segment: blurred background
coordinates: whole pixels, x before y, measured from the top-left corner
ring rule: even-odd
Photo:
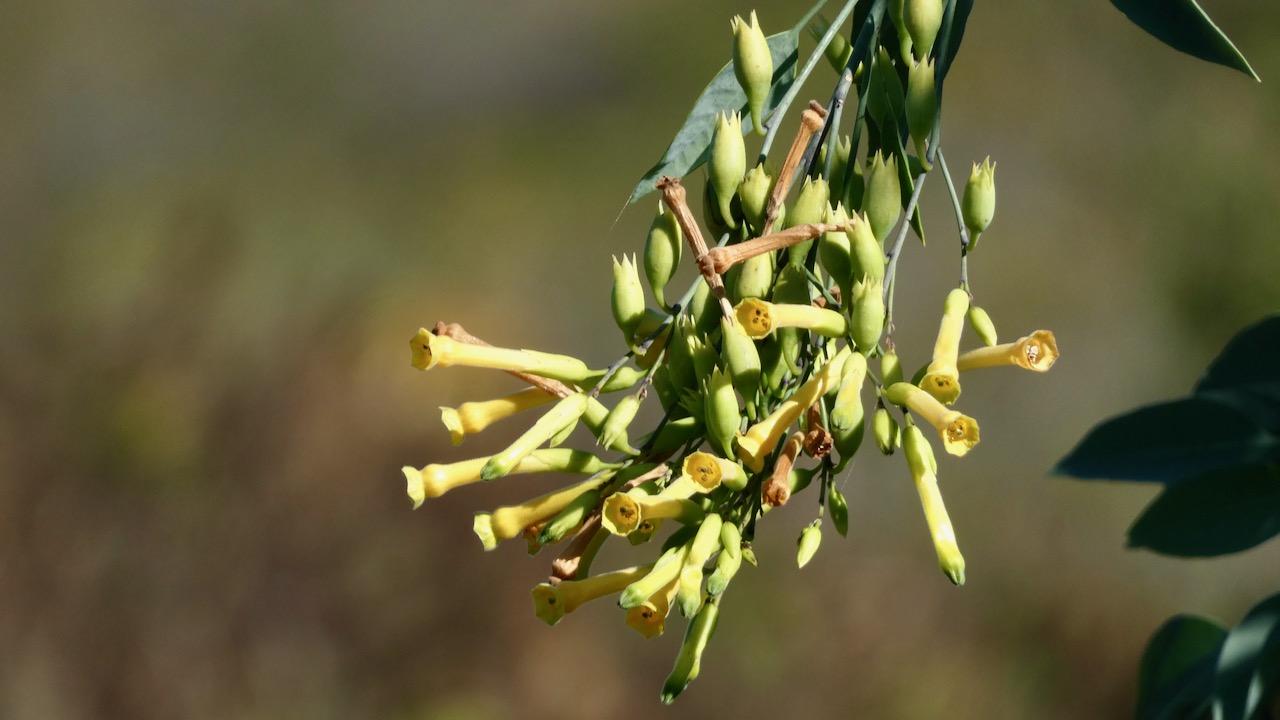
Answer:
[[[1231,624],[1277,582],[1277,544],[1221,561],[1184,562],[1124,549],[1125,530],[1156,489],[1050,478],[1046,471],[1099,419],[1185,392],[1230,335],[1279,306],[1280,140],[1278,5],[1220,1],[1207,7],[1266,82],[1174,53],[1132,26],[1107,3],[978,3],[947,88],[942,140],[954,174],[988,154],[998,162],[999,211],[970,267],[974,291],[1007,338],[1052,328],[1064,354],[1050,375],[990,372],[965,383],[965,411],[981,420],[985,443],[962,462],[942,458],[942,486],[969,565],[968,585],[956,590],[940,573],[902,460],[863,459],[841,485],[852,506],[849,539],[830,531],[809,567],[794,568],[795,535],[816,513],[816,493],[804,493],[761,526],[760,567],[737,576],[700,677],[671,709],[657,705],[683,626],[644,642],[608,601],[585,607],[551,630],[533,616],[528,590],[548,574],[549,553],[530,559],[519,542],[485,554],[471,531],[471,514],[561,486],[563,478],[518,479],[459,490],[411,512],[399,467],[485,455],[515,436],[512,424],[451,448],[436,407],[505,394],[519,385],[496,372],[411,369],[406,339],[437,320],[456,321],[495,344],[565,352],[604,365],[623,350],[609,313],[610,255],[640,251],[655,198],[619,212],[635,181],[658,159],[701,88],[730,56],[729,17],[756,8],[768,33],[793,25],[809,4],[723,2],[267,2],[15,0],[0,12],[0,718],[595,718],[599,717],[1124,718],[1132,712],[1137,662],[1150,633],[1175,611],[1206,613]],[[898,344],[908,366],[927,359],[942,298],[956,276],[949,201],[936,180],[924,192],[929,248],[909,244],[900,273]],[[655,548],[606,547],[597,569],[645,561]],[[827,98],[835,75],[823,62],[803,97]]]

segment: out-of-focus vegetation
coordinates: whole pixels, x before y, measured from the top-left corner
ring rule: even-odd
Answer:
[[[607,304],[610,254],[639,249],[653,207],[643,202],[613,221],[636,179],[653,163],[704,83],[728,58],[731,3],[212,3],[19,3],[4,8],[0,46],[0,717],[648,718],[679,637],[638,644],[611,608],[584,608],[551,632],[533,617],[528,592],[543,574],[514,544],[485,556],[470,530],[470,512],[521,499],[556,479],[502,481],[409,510],[399,466],[475,456],[502,443],[502,427],[451,449],[435,408],[514,388],[509,378],[468,369],[425,375],[410,368],[406,339],[421,325],[453,319],[495,343],[569,352],[600,363],[593,338],[614,332]],[[1150,633],[1172,612],[1206,612],[1231,624],[1274,583],[1275,546],[1204,566],[1121,550],[1125,527],[1154,491],[1047,480],[1044,471],[1096,421],[1129,407],[1182,394],[1234,331],[1280,305],[1279,166],[1280,46],[1271,41],[1280,7],[1223,1],[1209,10],[1251,60],[1264,84],[1168,51],[1103,4],[977,4],[948,86],[943,143],[955,165],[990,154],[1000,163],[1000,211],[971,267],[971,280],[1004,334],[1051,326],[1064,355],[1049,377],[993,375],[968,408],[993,440],[945,473],[949,506],[970,566],[960,591],[940,579],[902,463],[859,462],[842,488],[852,508],[849,540],[833,538],[803,572],[794,569],[794,535],[812,515],[790,507],[757,550],[764,568],[741,573],[704,674],[671,713],[686,717],[1123,718],[1132,711],[1137,660]],[[949,255],[906,254],[925,288],[956,272]],[[940,299],[901,286],[898,313],[932,316]],[[792,3],[757,4],[768,32],[798,15]],[[941,186],[925,193],[933,217],[947,214]]]

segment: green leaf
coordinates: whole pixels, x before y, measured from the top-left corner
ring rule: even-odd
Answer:
[[[1208,396],[1193,396],[1135,410],[1107,420],[1090,430],[1081,443],[1055,466],[1054,473],[1085,479],[1108,479],[1172,483],[1213,469],[1266,462],[1280,455],[1280,442],[1239,409]]]
[[[1227,630],[1211,619],[1189,615],[1178,615],[1168,620],[1152,637],[1148,644],[1140,665],[1138,699],[1135,717],[1139,720],[1194,717],[1208,705],[1213,691],[1214,669],[1219,652],[1227,636]]]
[[[1129,530],[1129,546],[1144,547],[1163,554],[1185,557],[1212,557],[1249,549],[1280,534],[1280,465],[1256,465],[1216,470],[1168,487],[1147,507]]]
[[[746,97],[735,75],[732,61],[729,61],[705,88],[661,159],[639,182],[628,199],[628,205],[656,189],[656,182],[664,176],[683,177],[704,163],[708,157],[716,115],[724,111],[736,111],[746,113]],[[765,106],[766,115],[773,110],[795,80],[800,25],[785,32],[773,35],[767,38],[774,64],[773,85]],[[742,124],[744,134],[751,131],[750,117],[744,117]]]
[[[1236,388],[1255,384],[1274,385],[1280,382],[1280,315],[1273,315],[1243,330],[1230,340],[1197,383],[1195,393]]]
[[[1111,0],[1113,4],[1134,23],[1154,37],[1175,49],[1201,59],[1239,70],[1255,79],[1260,80],[1243,55],[1194,0]]]
[[[935,85],[940,89],[942,82],[950,68],[958,51],[962,41],[968,17],[972,9],[973,0],[955,0],[950,27],[943,26],[940,30],[946,33],[945,40],[945,49],[937,65]]]
[[[1257,604],[1227,636],[1217,662],[1217,675],[1214,692],[1213,707],[1215,720],[1247,720],[1253,716],[1264,699],[1266,689],[1275,678],[1266,676],[1268,654],[1280,651],[1280,594],[1276,594]],[[1275,670],[1274,662],[1270,669]]]

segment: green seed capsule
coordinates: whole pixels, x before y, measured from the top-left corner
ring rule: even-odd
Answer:
[[[909,131],[914,143],[917,155],[922,167],[926,172],[931,169],[926,153],[927,141],[934,128],[938,111],[938,103],[935,91],[935,76],[934,63],[932,59],[912,64],[909,72],[905,106]]]
[[[889,15],[897,33],[899,39],[900,53],[901,57],[905,60],[912,58],[912,42],[911,37],[905,25],[904,12],[904,0],[890,0],[889,7]]]
[[[971,305],[967,313],[968,322],[975,333],[987,346],[994,346],[998,344],[997,333],[992,320],[984,309],[975,305]]]
[[[861,282],[856,284],[854,291],[854,302],[851,320],[851,334],[860,353],[867,357],[875,349],[882,334],[886,317],[886,307],[884,302],[882,281],[874,278],[866,278]]]
[[[916,59],[923,59],[928,56],[932,49],[943,19],[943,0],[904,0],[903,9],[903,21],[912,40],[912,51]]]
[[[635,331],[645,316],[645,298],[634,258],[624,255],[622,262],[613,257],[613,272],[614,278],[611,297],[611,306],[615,321],[629,343]]]
[[[892,455],[900,443],[900,428],[885,406],[881,404],[877,409],[873,418],[873,433],[879,450],[885,455]]]
[[[868,169],[867,185],[863,200],[863,212],[867,217],[876,240],[882,245],[901,215],[902,209],[901,189],[896,159],[891,154],[887,160],[877,150]]]
[[[807,224],[823,222],[826,216],[830,194],[828,182],[821,178],[806,178],[794,205],[787,214],[783,227],[789,228]],[[802,266],[814,241],[809,240],[791,246],[787,249],[789,262],[793,265]]]
[[[968,250],[975,249],[979,237],[987,228],[993,219],[996,202],[996,195],[994,187],[994,177],[995,165],[988,156],[981,166],[975,164],[965,188],[962,204],[962,216],[970,237]]]
[[[802,569],[812,558],[816,554],[821,542],[820,521],[815,521],[803,529],[797,541],[797,566]]]
[[[773,62],[767,40],[759,25],[756,13],[752,11],[749,24],[737,15],[730,21],[734,36],[733,59],[735,74],[746,96],[753,126],[758,135],[764,135],[764,108],[772,82]]]
[[[650,286],[659,305],[665,310],[669,310],[665,297],[665,288],[672,278],[680,262],[684,242],[681,229],[673,214],[667,211],[664,204],[660,203],[657,212],[648,232],[643,257],[644,270]]]
[[[863,214],[859,218],[853,230],[849,233],[852,253],[852,274],[854,278],[870,277],[876,280],[882,281],[885,275],[887,262],[884,250],[874,234],[867,216]]]
[[[842,303],[848,304],[850,298],[854,274],[851,242],[847,233],[843,231],[826,232],[820,237],[818,257],[823,268],[835,281],[841,292]],[[828,206],[825,222],[834,224],[847,222],[850,218],[842,203],[837,203],[834,209]]]

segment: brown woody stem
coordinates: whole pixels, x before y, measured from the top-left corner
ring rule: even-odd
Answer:
[[[785,160],[772,194],[766,207],[764,230],[765,234],[769,233],[777,219],[778,212],[783,200],[789,192],[797,169],[812,135],[822,129],[827,112],[824,107],[815,101],[810,101],[809,107],[801,114],[801,125]]]

